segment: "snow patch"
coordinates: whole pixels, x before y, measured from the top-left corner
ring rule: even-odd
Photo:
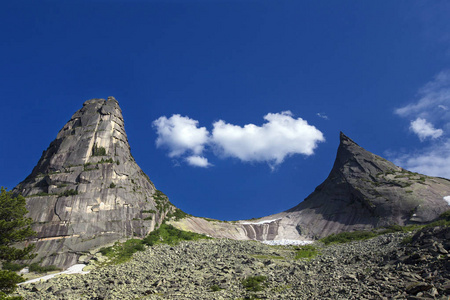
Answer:
[[[281,220],[281,218],[277,219],[269,220],[264,220],[257,222],[247,222],[241,223],[239,224],[250,225],[255,225],[264,224],[271,223],[275,221]]]
[[[446,196],[442,198],[448,203],[449,206],[450,204],[450,196]]]
[[[87,265],[83,264],[77,264],[70,267],[66,270],[55,274],[48,275],[30,280],[20,283],[18,284],[20,285],[25,284],[42,281],[45,281],[59,275],[66,274],[86,274],[90,272],[88,271],[83,271],[83,268]]]
[[[313,241],[303,240],[296,240],[283,239],[279,240],[270,240],[262,241],[262,243],[270,245],[305,245],[313,243]]]

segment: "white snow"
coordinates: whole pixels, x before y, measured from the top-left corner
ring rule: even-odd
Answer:
[[[41,281],[45,281],[59,275],[66,274],[86,274],[90,272],[88,271],[83,271],[83,268],[87,265],[83,264],[77,264],[70,267],[66,270],[55,274],[48,275],[30,280],[20,283],[19,284],[19,285],[31,283]]]
[[[279,240],[270,240],[262,241],[262,243],[270,245],[305,245],[313,243],[313,241],[301,240],[296,240],[283,239]]]
[[[449,206],[450,204],[450,196],[446,196],[442,198],[448,203]]]
[[[281,218],[277,219],[269,220],[264,220],[257,222],[249,222],[241,223],[239,224],[252,225],[256,225],[270,223],[275,222],[273,221],[281,220]]]

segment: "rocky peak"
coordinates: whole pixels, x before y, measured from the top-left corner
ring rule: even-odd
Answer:
[[[289,223],[297,223],[297,230],[303,235],[311,237],[322,237],[332,233],[351,230],[359,230],[395,224],[403,225],[411,223],[423,223],[431,221],[449,208],[444,198],[450,194],[450,181],[440,178],[432,177],[408,171],[379,156],[367,151],[341,132],[340,137],[340,143],[333,168],[326,180],[315,189],[303,202],[286,212],[290,219]]]
[[[44,258],[43,264],[55,264],[61,266],[66,266],[76,263],[79,256],[89,250],[121,239],[136,236],[144,236],[160,224],[167,214],[176,209],[162,192],[158,191],[148,177],[139,167],[131,154],[120,106],[113,96],[106,99],[92,99],[84,102],[83,107],[75,113],[59,132],[56,138],[43,153],[38,163],[29,176],[15,188],[16,193],[20,193],[27,198],[27,205],[30,217],[36,222],[32,225],[38,233],[37,250],[39,259]]]

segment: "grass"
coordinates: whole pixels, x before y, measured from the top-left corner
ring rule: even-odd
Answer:
[[[101,248],[100,251],[101,254],[109,258],[110,262],[113,264],[119,264],[128,261],[132,256],[136,252],[145,250],[142,240],[136,239],[130,239],[123,243],[116,243],[114,246]]]
[[[319,240],[320,241],[327,245],[335,243],[344,243],[361,240],[365,240],[381,235],[389,233],[402,232],[409,232],[425,228],[440,226],[450,226],[450,209],[440,215],[436,220],[428,224],[415,224],[403,226],[397,225],[393,225],[383,228],[371,231],[362,231],[344,232],[337,234],[333,234]]]
[[[281,256],[269,255],[253,255],[251,256],[257,259],[283,259],[285,258]]]
[[[311,245],[306,245],[299,247],[299,248],[296,253],[295,258],[296,259],[310,259],[320,254],[320,253],[317,249],[317,248]]]
[[[151,232],[148,236],[143,239],[143,243],[147,245],[152,246],[158,244],[166,244],[173,245],[177,244],[181,241],[193,240],[206,239],[211,239],[205,235],[181,230],[180,230],[171,225],[163,223],[159,228]]]

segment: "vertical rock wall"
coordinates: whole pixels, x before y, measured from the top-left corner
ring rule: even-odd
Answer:
[[[142,237],[155,228],[156,224],[160,224],[167,213],[175,209],[170,203],[165,195],[158,191],[148,177],[139,167],[132,156],[125,131],[123,117],[118,103],[112,96],[107,99],[94,99],[86,101],[81,109],[75,113],[43,154],[37,165],[29,176],[14,189],[26,197],[30,217],[34,220],[33,229],[38,232],[37,249],[38,257],[44,265],[54,264],[64,267],[76,263],[79,256],[89,250],[121,239],[135,236]]]

